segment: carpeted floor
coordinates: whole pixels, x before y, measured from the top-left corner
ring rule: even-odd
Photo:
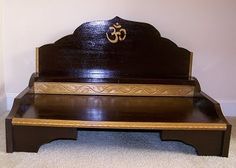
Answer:
[[[4,120],[6,114],[0,118],[0,168],[68,168],[124,168],[156,168],[160,167],[167,168],[169,167],[174,168],[205,168],[203,167],[211,168],[236,168],[236,134],[235,129],[231,138],[230,154],[229,158],[215,157],[210,157],[196,156],[194,148],[191,147],[179,142],[168,142],[160,141],[159,134],[155,133],[142,133],[110,132],[82,131],[78,132],[78,141],[66,140],[62,140],[54,141],[41,147],[38,153],[17,153],[7,154],[5,151],[5,131]]]

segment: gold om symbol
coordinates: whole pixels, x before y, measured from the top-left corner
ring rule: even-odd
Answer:
[[[116,42],[125,40],[126,36],[126,31],[123,27],[122,29],[120,24],[119,26],[119,23],[115,23],[117,24],[113,24],[113,26],[111,26],[110,25],[109,30],[113,30],[112,31],[109,38],[108,32],[107,34],[106,32],[106,36],[108,40],[112,43],[118,43]]]

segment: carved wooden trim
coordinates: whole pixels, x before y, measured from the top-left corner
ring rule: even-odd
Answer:
[[[35,72],[38,73],[39,73],[39,48],[36,48],[35,53],[36,54],[35,57]]]
[[[89,95],[111,95],[134,96],[193,96],[194,94],[194,86],[186,85],[175,85],[153,84],[122,84],[100,83],[74,83],[64,82],[66,83],[60,82],[35,82],[34,85],[34,93],[45,94],[66,94]]]
[[[14,125],[31,126],[35,126],[56,127],[61,127],[82,128],[95,128],[116,129],[152,129],[173,130],[226,130],[227,127],[225,123],[190,123],[168,122],[129,122],[107,121],[92,121],[70,120],[66,120],[46,119],[42,119],[20,118],[13,118],[12,120],[12,124]]]

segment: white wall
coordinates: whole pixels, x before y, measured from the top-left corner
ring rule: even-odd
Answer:
[[[3,50],[2,43],[2,16],[3,12],[1,11],[3,11],[2,0],[0,0],[0,116],[6,109],[6,98],[4,84],[4,78],[3,74],[4,76],[3,69],[4,69],[3,66],[3,59],[2,48]]]
[[[160,31],[162,35],[172,40],[178,44],[194,52],[193,73],[199,80],[203,90],[216,99],[223,103],[224,110],[227,115],[232,115],[236,108],[236,80],[233,75],[236,71],[236,31],[236,24],[235,20],[236,12],[236,0],[180,0],[176,1],[166,0],[121,0],[117,1],[107,0],[42,0],[38,1],[26,0],[5,0],[4,15],[4,57],[6,90],[9,104],[14,96],[27,86],[30,75],[35,70],[34,57],[34,48],[52,42],[65,35],[72,33],[82,22],[105,19],[110,19],[117,15],[126,19],[147,22],[152,24]]]

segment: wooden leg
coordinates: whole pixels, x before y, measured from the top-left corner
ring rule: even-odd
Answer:
[[[180,141],[192,146],[196,149],[198,155],[217,156],[221,156],[226,157],[228,156],[229,142],[230,136],[231,126],[229,126],[226,131],[217,131],[197,130],[185,130],[187,131],[179,130],[166,130],[161,132],[161,139],[164,140],[173,140]]]
[[[75,128],[62,128],[42,127],[21,126],[12,126],[11,123],[10,123],[6,121],[6,139],[7,145],[6,150],[8,153],[17,152],[38,152],[40,146],[46,143],[48,143],[54,140],[61,139],[72,139],[76,140],[77,136],[77,129]]]
[[[231,133],[232,125],[227,125],[227,129],[224,133],[223,141],[222,152],[222,156],[224,157],[228,157],[229,151],[230,141]]]
[[[6,138],[6,152],[8,153],[12,153],[13,151],[13,135],[12,130],[13,132],[11,121],[13,120],[9,119],[6,119],[5,122]]]

